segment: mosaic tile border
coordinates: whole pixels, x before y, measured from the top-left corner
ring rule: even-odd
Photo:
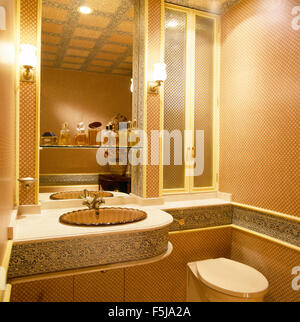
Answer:
[[[15,244],[13,246],[8,274],[8,278],[13,278],[48,273],[57,272],[66,270],[90,267],[131,261],[135,261],[152,258],[160,255],[167,251],[168,247],[168,226],[158,230],[133,233],[124,233],[109,235],[102,235],[61,239],[49,241],[27,242]]]
[[[144,129],[144,109],[145,91],[144,93],[145,85],[145,77],[146,33],[145,27],[146,21],[146,5],[145,1],[139,0],[134,0],[134,27],[133,58],[133,77],[134,81],[133,108],[133,119],[137,120],[137,125],[139,129]],[[143,197],[143,184],[144,180],[143,165],[137,165],[132,167],[132,193],[138,196]]]
[[[231,225],[232,221],[233,210],[231,205],[223,205],[219,206],[199,207],[184,208],[182,209],[171,209],[163,210],[173,216],[174,220],[170,227],[170,231],[179,231],[191,229],[205,228],[210,227],[226,225]],[[184,224],[182,225],[179,224],[184,222]]]
[[[40,175],[39,182],[40,182],[40,186],[44,186],[71,185],[75,185],[92,184],[96,185],[99,184],[99,175],[101,174],[75,174],[69,175],[65,174],[67,175]]]
[[[260,212],[236,206],[233,206],[233,217],[232,222],[233,224],[256,232],[261,233],[296,246],[300,247],[300,222],[294,221],[289,219]]]
[[[287,243],[300,247],[300,223],[299,221],[286,218],[232,205],[222,205],[220,206],[196,207],[177,209],[168,209],[164,211],[172,215],[175,219],[170,227],[170,231],[181,231],[191,229],[195,229],[213,227],[233,224],[240,227],[248,229],[254,232],[260,233]]]

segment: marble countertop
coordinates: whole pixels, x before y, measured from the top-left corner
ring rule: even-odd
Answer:
[[[202,207],[223,205],[230,204],[230,202],[217,198],[211,198],[207,199],[196,199],[181,201],[167,201],[162,204],[142,206],[136,203],[120,204],[114,205],[111,207],[118,207],[139,209],[145,211],[148,215],[146,219],[139,222],[122,225],[99,227],[91,227],[71,226],[60,223],[59,218],[62,214],[80,209],[88,209],[82,206],[53,209],[42,209],[40,214],[27,214],[19,215],[15,221],[14,234],[14,243],[46,239],[44,240],[73,237],[87,235],[122,233],[142,231],[158,229],[170,225],[174,218],[163,210],[194,207]]]
[[[100,235],[118,233],[123,233],[138,232],[159,229],[171,224],[173,220],[172,216],[157,208],[146,207],[142,207],[135,204],[119,205],[118,207],[139,209],[145,211],[147,214],[147,219],[138,222],[122,225],[116,225],[101,227],[86,227],[65,225],[59,222],[59,217],[65,213],[80,209],[87,209],[86,207],[82,207],[59,209],[43,209],[40,214],[29,214],[18,216],[15,226],[14,233],[14,242],[35,241],[33,240],[64,238],[91,235]]]

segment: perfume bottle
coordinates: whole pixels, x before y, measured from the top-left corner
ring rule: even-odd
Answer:
[[[69,126],[67,122],[65,122],[64,124],[63,122],[62,130],[60,132],[59,141],[59,145],[71,145],[71,138]]]
[[[101,122],[92,122],[94,123],[90,123],[88,129],[88,141],[89,145],[98,145],[100,144],[100,140],[98,138],[98,143],[97,141],[98,133],[100,132],[100,128],[102,124]]]
[[[138,144],[139,144],[140,140],[140,134],[138,129],[137,128],[137,122],[138,121],[134,120],[131,127],[130,131],[129,131],[130,133],[128,134],[129,146],[132,147]]]
[[[128,145],[128,123],[130,122],[120,122],[119,125],[119,129],[118,133],[119,139],[119,144],[117,144],[121,147],[127,147]]]
[[[109,125],[108,138],[108,145],[112,147],[115,147],[117,142],[116,143],[117,137],[117,133],[115,132],[112,124]]]
[[[57,143],[57,138],[55,134],[56,133],[50,132],[45,132],[41,137],[40,144],[43,145],[56,145]]]
[[[86,145],[87,143],[87,136],[85,132],[85,127],[83,122],[80,122],[77,126],[77,133],[74,141],[75,145]]]
[[[101,145],[104,146],[108,146],[109,132],[109,125],[106,125],[105,130],[102,130],[101,133]]]

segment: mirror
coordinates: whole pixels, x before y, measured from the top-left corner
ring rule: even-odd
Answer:
[[[97,191],[100,183],[106,191],[115,191],[130,192],[130,168],[125,166],[101,166],[97,163],[96,156],[102,138],[100,134],[102,130],[111,130],[118,133],[118,121],[128,122],[128,128],[132,117],[132,94],[130,90],[132,74],[134,7],[132,1],[112,0],[84,0],[84,7],[78,7],[78,1],[60,0],[43,0],[42,15],[41,73],[40,112],[40,134],[41,138],[40,157],[40,193],[51,193],[63,191],[80,190],[86,188]]]

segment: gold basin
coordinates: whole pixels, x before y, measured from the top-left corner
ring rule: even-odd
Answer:
[[[98,210],[92,209],[88,210],[80,210],[67,213],[60,216],[59,221],[64,224],[80,226],[99,226],[116,225],[137,222],[142,220],[146,218],[147,214],[143,211],[136,209],[111,207],[105,207]]]
[[[51,200],[58,200],[75,199],[81,199],[81,197],[79,196],[83,195],[83,192],[81,191],[69,191],[67,192],[61,192],[53,194],[50,197]],[[96,195],[97,195],[100,197],[113,197],[113,193],[107,192],[88,191],[90,196],[93,197]]]

